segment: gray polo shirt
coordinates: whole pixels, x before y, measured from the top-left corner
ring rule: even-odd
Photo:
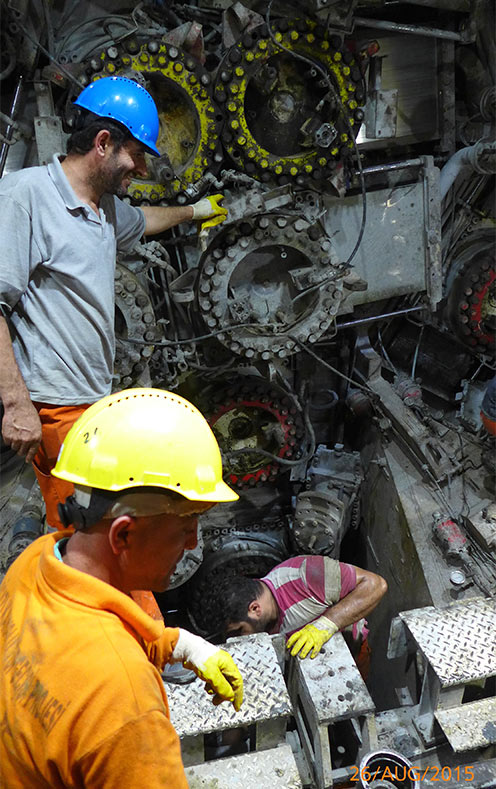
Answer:
[[[10,174],[0,180],[0,302],[11,311],[9,322],[16,359],[32,400],[61,405],[93,403],[110,392],[114,357],[114,278],[116,251],[128,252],[143,234],[145,223],[143,212],[110,194],[101,198],[99,216],[77,197],[67,179],[57,155],[48,166],[32,167]]]

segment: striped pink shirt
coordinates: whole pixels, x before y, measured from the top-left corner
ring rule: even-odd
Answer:
[[[325,556],[313,555],[306,555],[291,558],[279,564],[261,579],[268,587],[274,596],[280,611],[279,621],[273,632],[281,632],[289,635],[323,614],[325,610],[350,593],[356,587],[356,575],[354,567]],[[363,629],[353,626],[354,634]],[[365,626],[365,620],[361,620]]]

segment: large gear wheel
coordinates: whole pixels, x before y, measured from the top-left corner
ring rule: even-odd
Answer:
[[[227,329],[217,334],[217,339],[233,352],[251,359],[281,358],[298,351],[298,342],[315,342],[330,326],[337,313],[343,295],[337,258],[328,239],[322,236],[318,226],[310,226],[302,217],[271,214],[258,216],[252,220],[232,225],[218,235],[203,260],[198,283],[198,299],[199,309],[206,325],[212,330]]]
[[[296,459],[301,455],[300,449],[305,432],[299,404],[276,386],[262,379],[247,377],[238,384],[225,388],[213,387],[204,392],[200,407],[207,418],[220,445],[224,460],[224,465],[229,475],[229,484],[242,489],[274,481],[276,477],[284,467],[277,463],[277,458]],[[271,459],[255,450],[261,450],[275,456]]]
[[[362,73],[352,52],[342,47],[339,36],[328,36],[324,27],[309,19],[278,19],[271,26],[275,42],[264,24],[245,34],[229,51],[218,69],[214,97],[225,110],[226,123],[222,136],[225,147],[234,161],[249,174],[262,180],[276,178],[281,185],[293,181],[302,187],[332,175],[336,164],[349,156],[354,145],[350,129],[357,135],[364,114],[362,108],[365,98]],[[309,63],[291,55],[291,51],[308,59]],[[328,80],[323,78],[322,71],[328,76]]]
[[[126,39],[122,44],[110,47],[89,61],[88,74],[92,80],[109,76],[125,76],[143,84],[154,98],[160,116],[160,128],[157,146],[162,155],[160,159],[148,157],[150,178],[136,179],[130,185],[129,194],[133,202],[157,204],[171,199],[184,204],[192,197],[191,186],[197,184],[207,171],[222,161],[222,156],[219,135],[222,116],[215,108],[210,94],[211,76],[195,58],[179,47],[154,39],[142,44],[135,39]]]

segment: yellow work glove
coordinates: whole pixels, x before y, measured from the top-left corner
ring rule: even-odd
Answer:
[[[192,205],[193,211],[193,219],[197,221],[200,246],[201,251],[204,252],[207,247],[207,241],[209,230],[213,227],[223,222],[226,218],[228,213],[226,209],[219,205],[219,202],[224,199],[224,195],[219,194],[204,198]]]
[[[289,638],[286,645],[291,651],[293,657],[299,653],[299,657],[303,659],[307,657],[308,653],[312,650],[310,657],[314,659],[320,651],[322,647],[339,629],[337,625],[325,616],[321,617],[292,634]]]
[[[196,203],[192,205],[193,211],[193,220],[197,221],[201,224],[201,228],[212,227],[221,223],[226,219],[228,213],[227,209],[218,204],[224,199],[224,195],[220,194],[215,195],[203,198]]]
[[[213,697],[213,702],[216,706],[224,701],[231,701],[236,711],[240,709],[243,699],[243,680],[236,664],[229,653],[211,644],[200,637],[180,628],[180,635],[172,654],[171,663],[180,662],[187,668],[195,672],[197,676],[205,682],[205,688]]]

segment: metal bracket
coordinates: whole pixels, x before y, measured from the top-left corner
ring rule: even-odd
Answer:
[[[45,165],[52,159],[53,155],[64,151],[65,143],[61,119],[55,112],[50,82],[46,81],[34,81],[34,85],[37,104],[38,114],[34,119],[34,125],[35,137],[38,154],[38,160],[40,165]]]
[[[379,138],[384,139],[396,137],[398,102],[398,89],[386,90],[381,89],[383,57],[375,57],[370,61],[369,72],[369,93],[365,113],[366,135],[369,139]]]

